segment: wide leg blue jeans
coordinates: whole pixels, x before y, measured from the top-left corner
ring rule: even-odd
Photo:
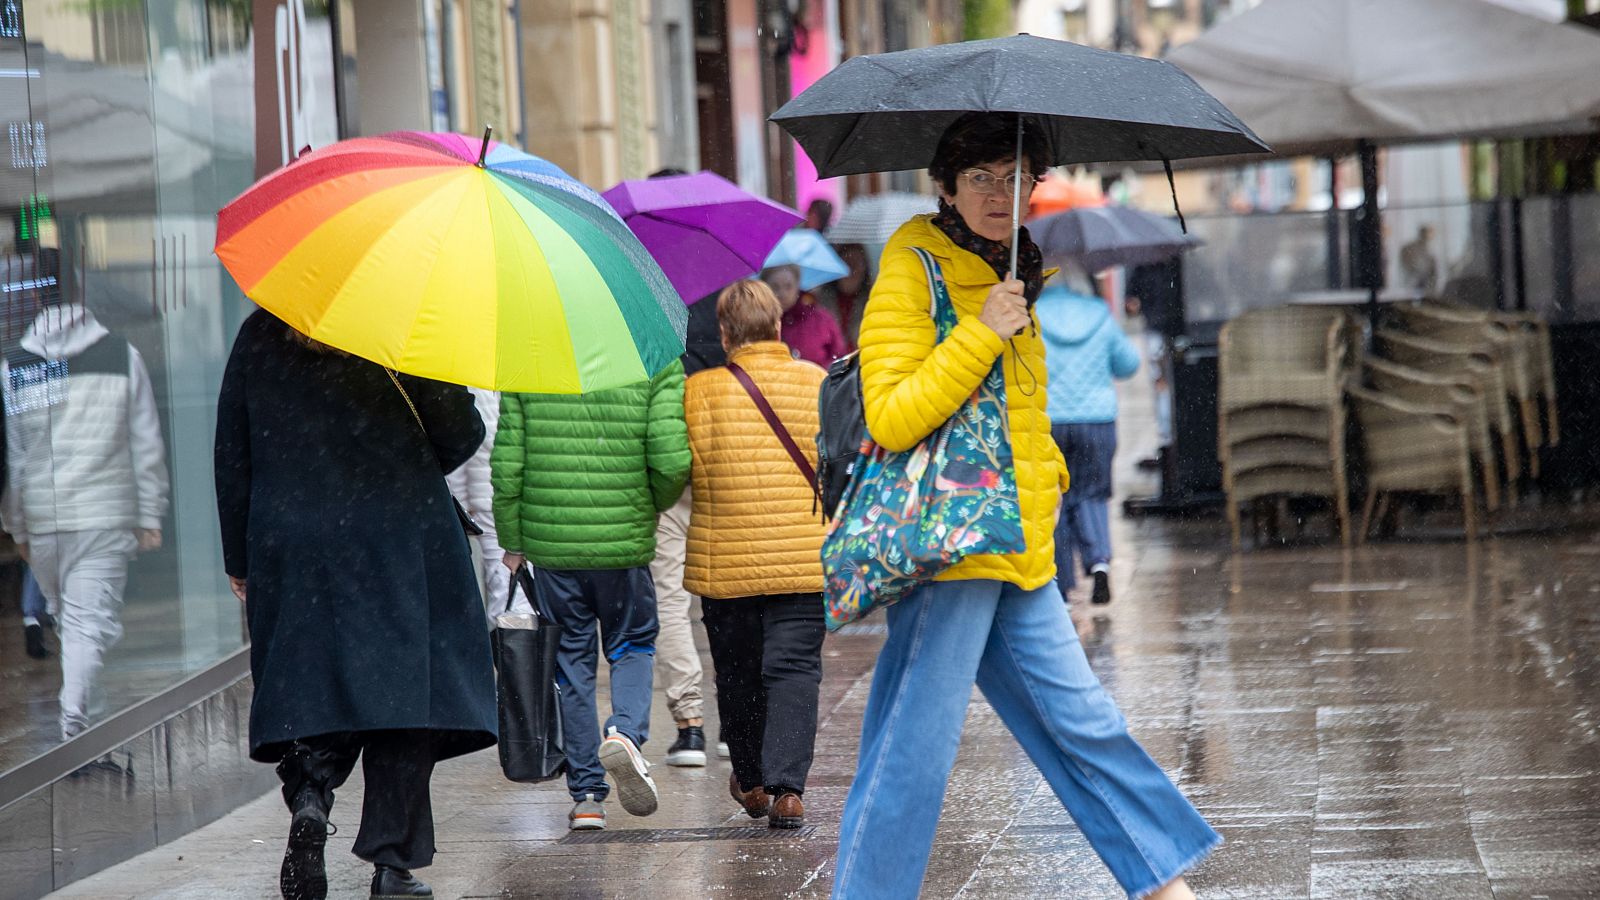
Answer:
[[[864,718],[858,769],[844,809],[833,897],[839,900],[915,900],[921,886],[974,682],[1013,733],[1117,880],[1131,897],[1143,897],[1182,875],[1222,841],[1127,730],[1125,720],[1092,671],[1054,582],[1031,592],[998,581],[978,580],[929,584],[887,610],[889,636],[879,658]]]

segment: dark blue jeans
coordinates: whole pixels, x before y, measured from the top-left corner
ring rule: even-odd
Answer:
[[[597,755],[603,732],[598,723],[596,688],[597,656],[602,640],[610,671],[611,715],[605,723],[641,747],[648,739],[655,645],[658,628],[653,580],[647,567],[615,570],[557,571],[533,568],[539,604],[561,628],[557,681],[561,688],[564,751],[568,759],[568,791],[576,801],[587,794],[603,800],[610,791]]]
[[[1052,425],[1052,435],[1065,457],[1071,481],[1070,489],[1064,497],[1055,535],[1058,586],[1064,597],[1076,584],[1074,555],[1085,574],[1095,565],[1110,563],[1112,553],[1109,526],[1109,502],[1112,491],[1112,463],[1118,443],[1115,422],[1062,424]]]

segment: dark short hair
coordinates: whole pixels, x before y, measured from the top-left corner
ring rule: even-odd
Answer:
[[[651,173],[647,178],[654,179],[683,176],[689,174],[686,170],[674,167],[666,167]]]
[[[940,140],[928,173],[947,196],[956,194],[958,177],[965,170],[1003,160],[1012,160],[1016,154],[1016,118],[1014,114],[973,112],[958,117],[946,130]],[[1041,177],[1047,173],[1048,142],[1035,119],[1024,118],[1023,152],[1029,161],[1033,176]]]

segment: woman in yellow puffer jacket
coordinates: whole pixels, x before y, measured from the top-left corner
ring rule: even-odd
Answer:
[[[974,682],[1028,753],[1120,884],[1132,897],[1193,898],[1181,876],[1222,840],[1127,732],[1126,722],[1090,668],[1055,582],[1053,527],[1068,476],[1048,418],[1045,353],[1030,311],[1046,277],[1039,250],[1022,231],[1017,277],[1008,280],[1013,195],[1031,190],[1045,155],[1039,134],[1027,129],[1020,177],[1016,172],[1016,117],[970,113],[956,120],[941,139],[930,173],[941,189],[941,212],[906,222],[886,247],[860,332],[862,390],[867,427],[878,444],[899,452],[915,446],[955,413],[999,360],[1003,368],[1010,435],[1026,548],[1015,555],[969,557],[887,609],[888,637],[879,658],[864,718],[858,768],[843,814],[833,896],[845,900],[909,900],[918,896]],[[936,258],[960,322],[942,342],[929,315],[930,287],[914,246]]]
[[[758,281],[742,281],[722,291],[716,308],[729,366],[697,372],[685,384],[685,409],[692,455],[692,502],[684,585],[703,598],[703,617],[714,662],[722,738],[728,745],[733,769],[729,791],[751,817],[767,816],[773,828],[799,828],[803,823],[803,795],[815,738],[824,626],[820,550],[825,532],[809,478],[774,430],[786,430],[805,465],[815,469],[819,387],[826,373],[815,364],[797,359],[779,338],[781,306],[769,287]],[[756,397],[778,420],[770,423]]]

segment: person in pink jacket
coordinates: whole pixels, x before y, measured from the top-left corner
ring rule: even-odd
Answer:
[[[798,266],[784,265],[765,270],[760,277],[773,291],[783,309],[781,324],[781,340],[790,347],[795,358],[809,361],[826,368],[835,360],[850,353],[853,349],[843,333],[837,320],[831,312],[813,303],[801,302],[800,272]]]

